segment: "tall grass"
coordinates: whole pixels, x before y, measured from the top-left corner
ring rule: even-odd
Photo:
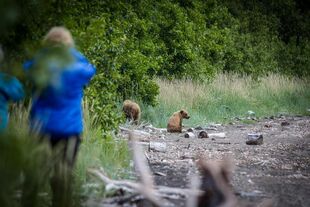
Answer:
[[[97,116],[91,113],[93,106],[86,101],[84,104],[84,130],[82,143],[78,157],[75,174],[78,179],[83,183],[87,182],[88,178],[87,173],[87,168],[98,168],[102,167],[110,177],[114,178],[126,177],[130,171],[129,163],[131,156],[128,149],[127,142],[123,140],[116,139],[111,135],[103,134],[97,124]]]
[[[246,117],[249,110],[254,111],[257,117],[261,117],[275,115],[282,113],[298,115],[304,115],[308,113],[307,110],[310,106],[310,81],[296,78],[292,78],[276,74],[272,74],[262,77],[258,80],[254,80],[250,77],[244,77],[234,74],[218,74],[214,81],[210,82],[197,83],[190,80],[177,80],[171,81],[160,79],[156,80],[160,87],[160,93],[158,98],[159,104],[154,108],[146,106],[142,107],[143,120],[147,121],[159,127],[165,127],[169,117],[174,112],[184,108],[190,113],[191,118],[183,123],[189,126],[206,125],[211,122],[227,122],[231,121],[236,117]]]
[[[50,173],[53,169],[53,162],[50,149],[46,143],[38,142],[36,135],[29,133],[28,120],[29,108],[26,108],[21,105],[14,105],[10,113],[10,123],[6,133],[0,135],[0,206],[21,206],[20,198],[21,192],[30,192],[32,188],[36,188],[36,191],[29,195],[28,206],[50,206],[51,198],[51,192],[49,184],[51,175]],[[90,113],[92,105],[86,102],[84,104],[84,132],[83,137],[74,171],[74,206],[80,206],[81,202],[90,197],[102,196],[104,192],[102,184],[94,190],[89,184],[99,182],[88,175],[87,169],[92,168],[104,168],[107,174],[113,178],[123,178],[128,176],[131,170],[129,165],[130,155],[125,141],[114,139],[111,134],[103,136],[100,129],[96,123],[97,117]],[[30,183],[25,183],[25,176]]]

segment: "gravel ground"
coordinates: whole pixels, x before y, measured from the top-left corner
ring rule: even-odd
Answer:
[[[195,161],[197,158],[202,156],[207,160],[217,160],[226,157],[232,158],[234,165],[233,177],[232,182],[234,190],[240,203],[245,204],[256,204],[265,198],[272,198],[274,202],[274,206],[310,206],[310,117],[286,117],[282,116],[276,118],[272,117],[256,121],[252,124],[243,124],[239,121],[225,125],[209,125],[206,129],[209,134],[214,133],[225,132],[227,138],[207,138],[203,139],[193,138],[185,138],[184,133],[174,134],[164,132],[160,133],[152,132],[151,141],[156,142],[166,143],[167,147],[165,152],[148,151],[149,162],[155,178],[156,184],[182,188],[189,187],[189,178],[192,173],[196,172]],[[262,133],[264,141],[262,145],[246,145],[247,133]],[[181,199],[174,201],[175,206],[185,206],[185,201]]]

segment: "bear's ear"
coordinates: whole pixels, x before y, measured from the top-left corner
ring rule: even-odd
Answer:
[[[182,114],[185,112],[182,110],[179,112]]]

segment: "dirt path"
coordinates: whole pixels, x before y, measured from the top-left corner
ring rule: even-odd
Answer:
[[[257,203],[264,198],[273,198],[276,206],[310,206],[310,117],[282,117],[260,120],[253,124],[247,124],[237,123],[220,126],[217,126],[207,129],[208,133],[221,132],[225,132],[227,137],[211,139],[184,138],[184,133],[178,134],[165,133],[163,134],[152,134],[152,141],[159,142],[163,142],[167,144],[167,148],[166,152],[159,152],[149,151],[148,154],[151,167],[157,184],[176,187],[188,187],[190,174],[195,171],[195,160],[199,155],[203,155],[208,159],[221,159],[224,157],[231,157],[235,165],[232,184],[241,203]],[[245,141],[248,133],[255,132],[263,133],[264,141],[263,145],[246,145]],[[183,206],[186,204],[181,200],[175,200],[175,206]]]

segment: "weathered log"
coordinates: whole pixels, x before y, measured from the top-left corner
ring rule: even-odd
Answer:
[[[149,150],[160,152],[166,152],[167,147],[166,143],[162,142],[152,142],[152,140],[149,144]]]
[[[142,184],[141,183],[130,180],[114,180],[107,177],[102,170],[90,169],[89,168],[88,172],[96,176],[107,185],[107,184],[111,184],[115,185],[116,188],[121,188],[130,193],[139,192],[141,188],[143,188]],[[195,190],[184,188],[179,188],[164,186],[158,185],[156,186],[155,187],[155,194],[161,197],[167,198],[171,198],[174,196],[172,195],[177,195],[181,197],[187,197],[190,195],[195,195],[197,196],[202,194],[203,192],[199,190]]]
[[[149,139],[151,135],[150,133],[139,130],[133,130],[122,127],[119,127],[120,130],[129,134],[129,133],[133,134],[131,135],[134,136],[136,140],[147,139]]]
[[[222,132],[220,133],[210,133],[208,134],[210,138],[226,138],[226,133]]]

